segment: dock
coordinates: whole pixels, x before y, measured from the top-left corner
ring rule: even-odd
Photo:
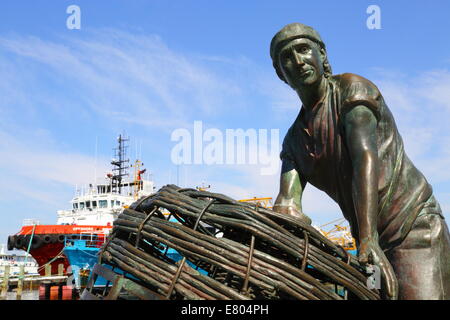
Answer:
[[[25,290],[31,291],[44,287],[44,300],[51,300],[51,293],[53,288],[57,287],[57,294],[58,300],[63,300],[63,288],[68,286],[69,277],[64,274],[64,267],[61,263],[58,267],[58,273],[51,275],[51,265],[46,266],[44,275],[32,275],[24,274],[24,266],[21,266],[18,275],[12,275],[10,272],[10,266],[6,266],[3,275],[0,275],[0,300],[6,300],[8,292],[15,290],[16,292],[16,300],[22,300],[22,295]],[[72,300],[76,295],[76,290],[74,286],[72,289]]]

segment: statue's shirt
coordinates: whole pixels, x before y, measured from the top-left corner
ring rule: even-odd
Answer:
[[[353,236],[358,240],[358,228],[352,194],[352,165],[345,139],[345,128],[343,124],[343,117],[352,107],[363,105],[369,108],[374,114],[377,120],[377,129],[376,127],[379,172],[378,187],[378,222],[377,226],[381,248],[387,249],[401,242],[408,233],[417,216],[428,210],[440,214],[439,204],[434,200],[431,187],[421,173],[412,163],[404,152],[403,141],[396,127],[394,119],[377,87],[366,78],[347,73],[329,78],[327,92],[323,98],[309,111],[302,108],[296,120],[288,131],[284,140],[281,155],[282,161],[291,161],[292,165],[299,173],[302,179],[322,190],[338,203],[344,215],[351,225]]]

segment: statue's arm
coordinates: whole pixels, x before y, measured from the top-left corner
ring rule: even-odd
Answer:
[[[291,160],[285,158],[282,163],[282,167],[280,181],[280,190],[275,202],[273,209],[278,212],[292,215],[301,219],[310,224],[311,222],[310,218],[305,215],[302,210],[301,200],[303,191],[306,184],[306,182],[294,167]]]
[[[377,228],[378,202],[378,162],[376,138],[376,133],[377,121],[375,116],[369,108],[362,105],[353,108],[345,114],[344,123],[346,140],[353,168],[352,177],[352,192],[359,232],[358,239],[358,256],[359,260],[363,265],[368,263],[377,265],[380,269],[382,281],[382,293],[384,298],[391,299],[396,299],[398,295],[398,283],[393,269],[390,263],[379,244]]]
[[[345,115],[344,122],[346,141],[350,155],[353,169],[352,176],[352,192],[359,232],[359,243],[366,239],[374,239],[378,240],[377,225],[378,195],[378,172],[376,134],[377,121],[372,111],[366,107],[361,105],[353,108]]]

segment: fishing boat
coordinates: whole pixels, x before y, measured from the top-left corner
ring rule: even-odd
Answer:
[[[20,231],[14,235],[8,236],[8,250],[18,249],[29,252],[39,266],[38,270],[41,275],[45,274],[45,265],[51,265],[51,274],[56,274],[61,263],[64,267],[64,272],[82,269],[86,264],[90,265],[94,259],[95,254],[104,242],[112,229],[113,221],[117,218],[121,211],[139,198],[154,193],[154,184],[152,180],[143,178],[146,171],[141,160],[135,160],[134,164],[130,165],[130,161],[126,156],[127,143],[129,139],[119,135],[117,140],[118,145],[114,150],[114,157],[111,162],[112,172],[106,174],[102,182],[90,184],[87,188],[77,189],[71,201],[71,210],[57,210],[57,222],[53,225],[41,225],[38,220],[29,219],[24,222]],[[130,178],[129,169],[134,168],[134,174]]]

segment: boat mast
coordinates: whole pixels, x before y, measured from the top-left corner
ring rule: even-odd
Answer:
[[[126,159],[126,149],[129,147],[124,143],[130,140],[121,136],[123,135],[119,135],[118,139],[118,147],[114,148],[114,159],[110,162],[113,166],[113,175],[111,179],[112,181],[112,192],[115,193],[121,194],[123,177],[128,176],[128,172],[129,166],[128,167],[129,159]]]

